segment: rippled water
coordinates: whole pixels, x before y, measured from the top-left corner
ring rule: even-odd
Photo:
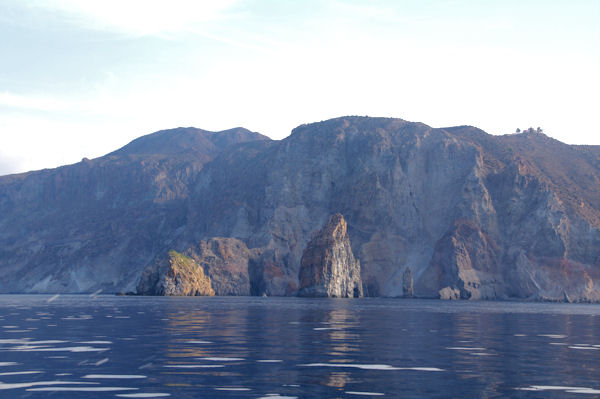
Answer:
[[[319,299],[242,297],[184,298],[89,296],[20,296],[0,295],[0,398],[160,398],[208,398],[231,397],[254,398],[340,398],[385,397],[487,398],[500,397],[529,398],[600,397],[600,305],[580,305],[485,302],[455,302],[390,299]]]

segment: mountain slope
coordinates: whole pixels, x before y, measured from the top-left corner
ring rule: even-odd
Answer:
[[[239,128],[221,132],[210,132],[192,128],[177,128],[144,136],[115,152],[93,160],[84,159],[79,163],[54,169],[0,177],[0,292],[86,292],[99,289],[113,292],[126,287],[133,287],[139,273],[139,265],[149,262],[179,234],[186,222],[186,210],[184,205],[194,181],[206,163],[230,146],[251,140],[268,141],[268,137]]]
[[[340,213],[346,219],[353,252],[360,261],[365,295],[403,296],[403,274],[410,267],[414,282],[414,296],[474,299],[516,298],[600,301],[600,155],[595,146],[570,146],[536,133],[493,137],[476,128],[465,126],[440,129],[392,118],[344,117],[297,127],[286,140],[272,141],[239,128],[216,134],[194,129],[178,129],[146,136],[105,157],[50,171],[0,178],[0,291],[69,292],[133,290],[144,268],[173,250],[190,253],[202,242],[221,242],[223,237],[238,240],[230,248],[246,248],[244,254],[229,257],[243,259],[252,295],[296,295],[302,254],[312,236],[333,214]],[[219,282],[231,292],[248,292],[247,280],[240,289],[221,272]]]

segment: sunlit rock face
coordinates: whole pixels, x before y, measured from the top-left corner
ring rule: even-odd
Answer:
[[[185,253],[197,262],[211,279],[212,285],[217,295],[251,295],[251,290],[249,272],[249,264],[253,256],[253,251],[250,251],[242,241],[232,238],[212,238],[188,249]]]
[[[242,241],[231,238],[213,238],[206,241],[202,240],[198,244],[187,249],[181,255],[174,251],[170,251],[165,258],[159,258],[155,263],[144,270],[137,288],[137,295],[181,295],[185,296],[206,295],[251,295],[251,291],[248,265],[254,253],[248,249]],[[174,263],[173,259],[180,260]],[[208,282],[206,287],[204,281]],[[174,258],[175,253],[178,257]]]
[[[192,259],[175,251],[170,251],[165,259],[159,261],[145,269],[137,288],[137,293],[141,295],[180,296],[214,296],[215,292],[211,285],[211,280],[204,273],[203,268]]]
[[[299,277],[299,296],[314,297],[363,297],[362,284],[360,276],[360,262],[356,260],[352,252],[349,238],[347,234],[347,225],[342,215],[338,213],[332,216],[321,230],[311,239],[302,255]]]
[[[359,262],[364,296],[409,296],[406,274],[409,265],[412,276],[412,296],[451,299],[506,299],[600,301],[600,146],[568,146],[537,132],[493,137],[474,127],[435,128],[392,118],[344,117],[297,127],[290,136],[277,142],[239,128],[219,134],[181,128],[141,138],[119,151],[97,159],[52,170],[0,177],[0,292],[110,292],[135,290],[144,269],[173,249],[193,258],[214,282],[215,293],[239,295],[297,295],[301,285],[300,273],[303,255],[316,231],[320,231],[334,213],[343,213],[353,254]],[[227,251],[219,249],[216,240],[232,239]]]

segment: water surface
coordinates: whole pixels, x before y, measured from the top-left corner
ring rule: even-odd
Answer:
[[[600,305],[494,302],[448,302],[431,300],[262,298],[252,297],[152,297],[1,295],[0,300],[0,398],[222,398],[365,398],[369,397],[438,398],[587,398],[600,397]]]

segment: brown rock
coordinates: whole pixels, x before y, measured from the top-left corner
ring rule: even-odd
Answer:
[[[203,269],[191,258],[174,251],[170,251],[167,258],[158,261],[144,270],[136,292],[141,295],[178,296],[214,296],[215,292],[211,286],[211,282],[209,277],[205,276]]]
[[[249,261],[252,256],[252,251],[248,249],[245,243],[235,238],[228,238],[216,237],[205,241],[202,241],[197,245],[188,249],[185,253],[195,260],[197,264],[202,267],[211,281],[213,287],[217,295],[251,295],[251,290],[249,274]]]

